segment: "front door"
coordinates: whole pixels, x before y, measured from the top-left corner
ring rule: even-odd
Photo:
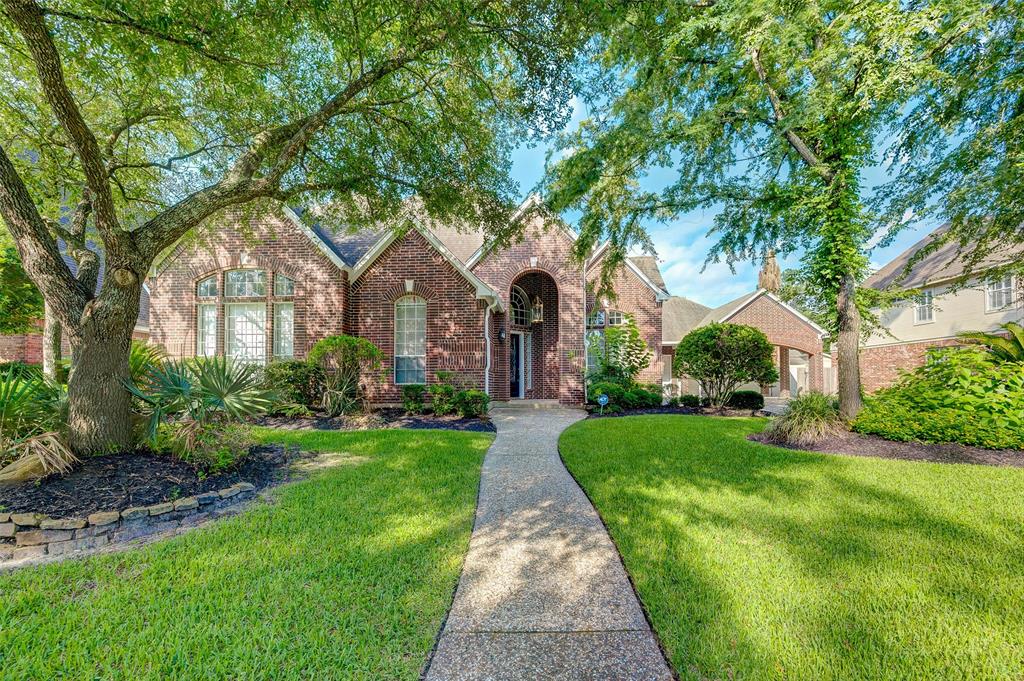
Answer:
[[[509,362],[510,392],[510,398],[521,398],[522,396],[520,375],[521,377],[522,349],[522,335],[514,332],[510,337]]]

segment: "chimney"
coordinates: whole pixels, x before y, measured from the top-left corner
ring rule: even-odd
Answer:
[[[762,267],[758,276],[758,287],[773,293],[778,293],[781,287],[781,272],[775,257],[775,250],[769,250],[765,256]]]

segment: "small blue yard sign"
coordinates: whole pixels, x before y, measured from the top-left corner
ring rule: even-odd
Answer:
[[[602,394],[598,396],[597,401],[601,408],[600,414],[601,412],[603,415],[603,409],[608,403],[609,399],[606,394]]]

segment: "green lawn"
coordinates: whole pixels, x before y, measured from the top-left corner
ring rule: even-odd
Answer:
[[[585,420],[566,431],[559,442],[565,462],[590,495],[610,529],[656,629],[681,677],[689,679],[950,679],[1024,679],[1024,470],[866,459],[790,451],[748,442],[745,435],[761,428],[760,420],[673,416]]]
[[[257,505],[242,514],[173,539],[128,552],[0,574],[0,678],[158,679],[417,678],[450,603],[468,545],[483,455],[492,438],[482,434],[393,430],[355,433],[261,431],[266,440],[295,442],[306,448],[346,453],[341,464],[278,491],[274,505]]]

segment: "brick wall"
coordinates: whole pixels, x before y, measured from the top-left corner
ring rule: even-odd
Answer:
[[[37,333],[30,334],[8,335],[0,335],[0,362],[10,362],[17,361],[32,364],[42,364],[42,335]]]
[[[437,371],[453,371],[462,383],[480,389],[484,388],[485,351],[484,328],[485,302],[477,299],[474,288],[448,260],[433,248],[419,232],[411,230],[391,244],[352,285],[349,324],[350,332],[370,340],[386,354],[385,375],[382,383],[370,382],[371,398],[378,402],[398,402],[401,398],[399,389],[394,382],[394,302],[409,293],[406,281],[412,282],[411,293],[426,299],[427,360],[426,375],[428,384],[435,383]]]
[[[191,243],[180,246],[162,265],[150,282],[151,296],[150,339],[176,357],[194,356],[196,347],[197,281],[211,275],[218,277],[218,320],[217,345],[219,354],[224,350],[224,304],[231,301],[224,298],[224,271],[241,267],[261,268],[267,271],[267,360],[272,353],[273,297],[273,273],[281,273],[295,280],[295,296],[281,299],[294,302],[294,351],[296,357],[304,357],[313,343],[323,337],[343,332],[347,292],[347,274],[338,268],[291,220],[274,213],[264,213],[255,218],[244,218],[240,212],[233,212],[224,217],[225,227],[215,229],[198,244]]]
[[[823,350],[822,343],[815,329],[784,307],[766,295],[762,295],[748,305],[727,321],[731,323],[750,325],[761,330],[772,344],[780,347],[797,349],[810,355],[810,373],[809,388],[813,391],[823,391],[824,387],[822,354]]]
[[[598,301],[593,293],[596,289],[604,256],[587,266],[587,312],[588,316],[597,308],[620,311],[633,317],[641,334],[651,351],[651,364],[636,377],[638,382],[661,384],[662,380],[662,305],[657,299],[656,293],[631,269],[623,264],[615,274],[612,285],[615,295]]]
[[[927,349],[935,347],[949,347],[963,344],[956,339],[942,339],[912,343],[900,343],[882,346],[862,347],[859,356],[862,387],[865,392],[870,393],[889,386],[896,382],[902,371],[910,371],[925,364]]]
[[[496,291],[508,306],[511,286],[526,273],[543,273],[553,282],[555,288],[548,295],[557,295],[557,304],[554,316],[545,301],[543,332],[543,348],[557,348],[557,361],[549,363],[557,366],[557,397],[562,404],[582,404],[584,397],[583,373],[585,369],[584,336],[584,291],[582,269],[570,261],[572,238],[553,221],[546,221],[541,215],[534,215],[527,223],[521,239],[509,247],[486,254],[474,267],[474,273]],[[507,346],[495,354],[495,381],[491,388],[494,399],[509,399],[509,386]],[[540,379],[542,384],[551,386],[553,366],[544,367],[546,375],[541,377],[535,365],[533,379],[535,389]],[[501,330],[509,331],[507,316],[495,317],[495,339]],[[554,397],[554,390],[545,390],[543,394]],[[548,297],[552,305],[556,298]]]

